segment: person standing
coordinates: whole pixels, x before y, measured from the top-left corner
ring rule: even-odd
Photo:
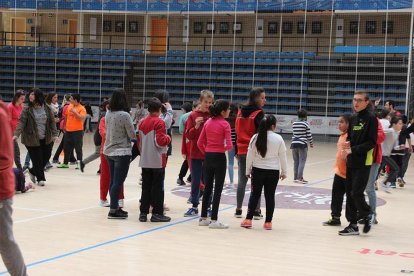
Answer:
[[[11,130],[12,128],[12,133],[14,133],[17,127],[21,113],[24,107],[25,94],[23,90],[18,90],[13,97],[12,102],[7,105],[7,106],[11,120],[10,119]],[[14,146],[14,160],[15,164],[18,169],[22,169],[22,166],[20,158],[20,149],[17,140],[13,140]]]
[[[235,121],[237,116],[238,110],[238,108],[236,104],[232,103],[230,105],[230,112],[229,117],[225,119],[229,122],[231,130],[231,136],[232,140],[233,148],[227,152],[228,156],[228,171],[230,183],[230,186],[233,187],[234,183],[234,160],[235,156],[237,153],[237,137],[235,129]]]
[[[359,235],[358,223],[358,217],[364,219],[363,233],[367,233],[371,230],[372,220],[372,215],[370,207],[365,200],[364,192],[367,184],[373,159],[373,153],[376,143],[378,135],[378,122],[373,112],[367,109],[370,99],[366,92],[362,91],[356,91],[353,98],[353,108],[356,113],[350,119],[348,134],[348,140],[344,147],[345,154],[347,155],[347,169],[346,173],[347,177],[346,186],[346,217],[350,224],[342,230],[337,233],[340,235]]]
[[[56,168],[69,168],[69,165],[68,165],[70,157],[75,148],[76,153],[77,163],[77,169],[80,165],[80,169],[83,173],[84,169],[82,147],[83,147],[84,121],[86,117],[86,111],[84,107],[80,104],[80,94],[72,94],[70,100],[70,104],[65,110],[63,115],[65,118],[64,127],[65,131],[64,156],[64,162]]]
[[[27,276],[27,269],[20,249],[14,237],[13,230],[12,210],[13,197],[15,190],[15,178],[12,167],[13,167],[13,151],[12,132],[9,121],[10,119],[8,111],[3,102],[0,99],[0,148],[1,146],[0,155],[0,231],[0,254],[9,273],[13,276]]]
[[[57,139],[58,133],[56,126],[54,114],[48,105],[44,102],[44,96],[41,90],[36,88],[30,89],[29,100],[29,106],[23,109],[19,121],[17,128],[14,134],[14,140],[21,136],[21,142],[26,146],[32,161],[33,167],[28,170],[31,179],[33,183],[36,183],[40,186],[44,186],[46,180],[44,172],[44,168],[51,156],[54,141]]]
[[[188,102],[186,102],[181,106],[181,110],[183,113],[179,120],[179,132],[182,136],[183,134],[182,141],[182,147],[186,147],[187,144],[185,140],[186,140],[184,133],[185,129],[185,125],[189,115],[190,115],[193,108],[192,104]],[[181,186],[185,185],[184,178],[187,173],[189,167],[187,158],[184,158],[176,183]]]
[[[306,184],[309,182],[304,179],[303,174],[307,158],[308,146],[308,142],[311,148],[313,148],[313,140],[312,135],[309,124],[307,121],[307,113],[305,109],[300,109],[297,113],[299,119],[294,122],[292,127],[293,129],[292,140],[290,148],[291,148],[294,162],[294,183]]]

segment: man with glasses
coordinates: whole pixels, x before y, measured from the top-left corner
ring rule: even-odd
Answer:
[[[378,132],[378,122],[374,114],[370,109],[370,100],[366,92],[362,91],[356,91],[353,100],[353,108],[356,113],[351,117],[348,130],[348,140],[343,150],[344,154],[347,155],[347,172],[346,193],[347,197],[346,204],[346,217],[350,224],[341,231],[339,231],[339,235],[359,235],[359,231],[357,225],[358,219],[363,219],[364,223],[363,233],[367,233],[370,231],[372,222],[372,215],[370,207],[365,200],[364,193],[368,180],[371,166],[373,162],[373,151],[376,144]]]

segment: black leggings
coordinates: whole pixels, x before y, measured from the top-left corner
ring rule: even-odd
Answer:
[[[67,132],[65,133],[64,154],[64,164],[68,164],[70,158],[71,152],[72,154],[75,148],[77,160],[82,160],[83,158],[82,150],[83,142],[83,131],[75,131],[73,132]]]
[[[214,192],[212,206],[212,211],[211,220],[217,220],[219,206],[225,178],[226,172],[226,157],[225,153],[212,153],[206,152],[205,156],[204,167],[204,181],[205,187],[202,204],[202,208],[201,217],[207,217],[207,210],[210,204],[209,203],[211,195],[213,192],[213,185],[214,187]]]
[[[53,161],[58,161],[60,155],[63,150],[65,141],[65,135],[62,131],[62,139],[59,145],[57,150],[56,151],[54,156],[53,157]],[[70,162],[76,162],[76,158],[74,156],[74,152],[72,151],[70,158]]]
[[[266,204],[266,222],[270,222],[272,221],[275,205],[275,193],[276,189],[279,179],[279,170],[274,170],[262,169],[253,167],[251,175],[251,191],[246,219],[252,219],[261,195],[264,186],[264,192]]]
[[[343,202],[345,193],[346,193],[346,179],[341,177],[336,174],[335,174],[333,182],[332,191],[331,212],[332,217],[334,217],[339,218],[341,215]]]

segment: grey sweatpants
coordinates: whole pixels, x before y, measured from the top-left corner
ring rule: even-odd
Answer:
[[[238,158],[238,167],[239,165],[238,172],[238,176],[237,197],[237,209],[241,209],[243,204],[245,194],[246,186],[248,179],[246,176],[246,159],[247,155],[239,155]],[[261,199],[260,197],[257,205],[257,209],[260,209],[261,205]]]
[[[27,271],[26,266],[21,252],[18,245],[15,240],[13,235],[12,206],[13,201],[11,197],[10,199],[0,200],[0,253],[4,263],[9,273],[13,276],[27,276]]]

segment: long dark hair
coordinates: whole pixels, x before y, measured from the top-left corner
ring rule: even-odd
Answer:
[[[130,110],[127,99],[126,94],[124,90],[120,88],[116,88],[118,89],[115,89],[109,101],[109,105],[108,109],[111,111],[122,111],[129,112]]]
[[[258,132],[257,139],[255,144],[258,152],[263,158],[266,156],[267,150],[267,132],[268,130],[272,130],[272,126],[275,126],[277,122],[276,118],[274,115],[266,114],[262,120],[261,120],[258,128]]]
[[[30,88],[29,96],[32,92],[34,95],[34,101],[32,102],[29,101],[29,105],[30,107],[34,107],[36,104],[40,106],[43,106],[45,101],[44,95],[43,93],[40,89],[36,88],[32,88],[31,90]]]
[[[237,116],[238,108],[237,104],[233,103],[231,103],[230,106],[230,113],[228,118],[226,119],[229,123],[231,128],[234,128],[235,126],[235,121]]]
[[[52,99],[55,95],[59,95],[55,92],[51,92],[47,94],[46,99],[46,103],[50,105],[51,103],[52,105]]]
[[[217,117],[220,116],[222,111],[225,111],[229,109],[230,105],[230,104],[228,101],[224,100],[218,100],[214,102],[214,104],[209,107],[209,111],[211,116],[213,117]]]
[[[263,92],[264,94],[265,92],[264,88],[260,87],[253,87],[250,92],[248,101],[247,105],[253,106],[257,106],[257,100]]]
[[[20,89],[14,94],[12,101],[12,104],[15,105],[16,105],[17,100],[22,96],[26,95],[25,94],[24,90]]]

